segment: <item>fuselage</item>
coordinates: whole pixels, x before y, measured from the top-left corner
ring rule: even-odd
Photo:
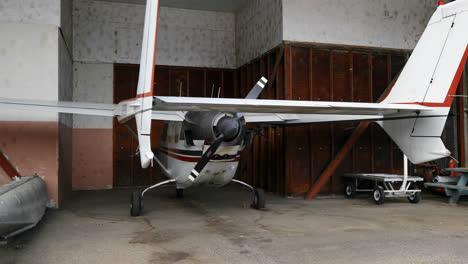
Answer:
[[[182,122],[166,121],[161,134],[159,147],[155,157],[163,167],[163,171],[166,176],[171,179],[176,179],[177,188],[183,189],[191,186],[206,185],[220,187],[230,182],[235,175],[239,162],[244,140],[242,135],[230,142],[223,142],[209,162],[194,181],[189,181],[189,175],[203,154],[210,146],[214,138],[207,133],[200,134],[197,130],[201,127],[209,127],[212,131],[212,122],[219,114],[196,113],[198,123],[190,122],[186,121]]]

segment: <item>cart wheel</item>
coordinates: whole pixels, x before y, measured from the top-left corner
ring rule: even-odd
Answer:
[[[254,196],[252,204],[252,207],[258,210],[266,208],[265,207],[265,194],[263,189],[255,189],[254,192]]]
[[[384,203],[385,195],[384,190],[382,186],[376,186],[375,188],[374,186],[373,197],[373,198],[376,204],[380,205]]]
[[[408,199],[410,203],[412,203],[416,204],[420,202],[421,198],[421,192],[417,192],[415,193],[414,194],[414,195],[409,196]]]
[[[356,187],[354,183],[352,182],[348,182],[345,187],[345,196],[349,198],[354,198],[356,193]]]
[[[138,191],[133,191],[131,195],[130,211],[130,215],[134,217],[140,215],[143,205],[141,197],[141,193]]]

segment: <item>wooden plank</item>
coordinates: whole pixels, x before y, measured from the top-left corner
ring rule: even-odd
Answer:
[[[293,87],[292,80],[293,75],[292,70],[292,47],[290,46],[285,46],[284,50],[285,64],[285,73],[284,77],[285,83],[284,92],[285,96],[284,100],[292,100],[293,98],[292,91]]]
[[[391,140],[386,134],[380,126],[376,124],[372,124],[373,138],[373,145],[374,149],[373,158],[374,162],[373,163],[373,171],[376,173],[392,173],[392,149]]]
[[[362,53],[354,53],[353,56],[353,102],[371,102],[372,98],[369,93],[370,84],[372,76],[369,63],[369,55]]]
[[[382,55],[374,55],[372,61],[372,86],[373,102],[377,102],[378,98],[383,92],[387,87],[390,81],[389,80],[388,68],[387,55]]]
[[[311,174],[310,183],[312,187],[316,183],[322,172],[325,169],[331,158],[332,152],[332,133],[330,124],[315,124],[310,126],[310,131],[312,140],[311,143],[311,155],[313,158],[311,165]],[[311,78],[312,86],[312,91],[311,98],[315,101],[330,101],[332,97],[332,75],[333,67],[331,61],[332,58],[330,50],[313,50],[312,65],[313,70]]]
[[[309,126],[287,127],[287,133],[295,136],[286,138],[286,155],[288,158],[288,173],[290,176],[288,180],[288,195],[292,195],[297,196],[305,193],[310,185],[311,172],[310,155],[310,135]],[[293,100],[309,100],[310,96],[309,65],[310,53],[309,48],[296,47],[292,47],[291,52],[291,64],[292,69],[288,72],[292,73],[291,80],[292,89],[291,94]]]
[[[172,96],[187,96],[187,70],[183,69],[172,69],[170,70],[169,89],[169,95]]]
[[[0,166],[8,176],[12,179],[15,177],[21,177],[21,175],[14,165],[11,162],[6,154],[0,149]]]
[[[204,79],[204,71],[202,70],[196,69],[194,70],[189,70],[188,72],[190,77],[188,80],[189,92],[190,96],[195,97],[204,97],[205,95],[204,86],[205,88]]]
[[[277,67],[280,67],[281,62],[284,55],[284,48],[282,45],[277,52],[275,63],[272,71],[268,71],[269,75],[268,80],[269,81],[266,87],[267,92],[269,95],[271,88],[275,84],[276,80],[277,72],[279,72],[275,70],[279,68]]]
[[[234,72],[232,71],[224,71],[223,74],[223,97],[226,98],[234,98],[238,97],[236,95]]]

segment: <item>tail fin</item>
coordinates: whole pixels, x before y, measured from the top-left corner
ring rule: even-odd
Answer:
[[[468,0],[460,0],[440,6],[433,15],[407,63],[389,94],[382,102],[388,104],[417,104],[427,106],[434,110],[422,112],[413,118],[378,122],[392,138],[413,163],[418,163],[445,157],[450,155],[440,138],[443,129],[468,56],[468,35],[465,31],[468,27]]]
[[[157,38],[157,29],[159,9],[159,0],[147,0],[144,27],[139,76],[136,97],[119,103],[120,111],[119,121],[123,122],[134,116],[136,120],[140,154],[141,166],[145,168],[152,164],[154,155],[151,149],[151,116],[152,112],[154,75],[155,62]]]

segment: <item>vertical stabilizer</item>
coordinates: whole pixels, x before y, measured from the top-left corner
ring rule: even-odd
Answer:
[[[404,119],[396,119],[378,122],[413,163],[419,163],[449,156],[450,152],[445,147],[440,138],[462,74],[468,55],[468,0],[459,0],[439,7],[433,15],[407,63],[389,94],[381,103],[388,104],[417,104],[429,107],[433,110],[423,112],[413,117]]]

